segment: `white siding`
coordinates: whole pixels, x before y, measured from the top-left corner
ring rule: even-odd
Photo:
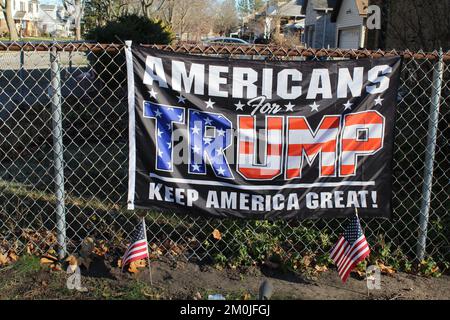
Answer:
[[[339,13],[336,20],[336,46],[339,47],[339,30],[348,28],[353,27],[358,27],[360,33],[358,45],[355,47],[364,46],[364,19],[359,13],[355,0],[343,0]],[[350,9],[352,13],[347,13]]]
[[[341,6],[337,19],[336,24],[339,29],[339,27],[341,28],[355,26],[359,26],[363,24],[363,18],[359,13],[355,0],[344,0]],[[347,13],[348,10],[352,10],[350,14]]]

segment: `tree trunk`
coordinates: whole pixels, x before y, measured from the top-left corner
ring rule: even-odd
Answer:
[[[75,40],[79,41],[80,39],[81,41],[81,26],[82,8],[82,4],[81,0],[75,0],[75,13],[76,11],[75,18]]]
[[[76,21],[76,27],[75,25],[76,31],[75,40],[77,40],[77,41],[81,40],[81,18],[77,18]]]
[[[19,39],[15,23],[14,22],[12,14],[12,0],[4,0],[5,2],[5,8],[4,12],[5,18],[9,32],[10,38],[10,40],[15,41]]]

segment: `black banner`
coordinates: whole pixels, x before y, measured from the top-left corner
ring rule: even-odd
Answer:
[[[401,61],[400,57],[333,61],[254,61],[180,54],[133,46],[126,49],[128,72],[130,139],[128,209],[145,208],[165,211],[224,217],[255,218],[259,219],[336,217],[352,215],[357,207],[362,217],[389,217],[391,213],[391,168],[396,101]]]

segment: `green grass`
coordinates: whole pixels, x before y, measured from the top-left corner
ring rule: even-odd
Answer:
[[[40,260],[39,257],[30,255],[24,255],[14,264],[12,269],[15,271],[18,276],[25,275],[41,270]]]

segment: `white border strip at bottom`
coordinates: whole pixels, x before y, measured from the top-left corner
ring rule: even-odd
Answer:
[[[272,185],[238,185],[230,183],[224,182],[203,180],[183,179],[179,178],[163,177],[153,173],[150,173],[150,177],[166,182],[172,183],[176,183],[192,185],[197,185],[218,186],[231,188],[245,190],[272,190],[295,189],[306,189],[316,187],[333,188],[343,186],[374,186],[376,181],[353,181],[331,182],[302,183],[298,184]]]

